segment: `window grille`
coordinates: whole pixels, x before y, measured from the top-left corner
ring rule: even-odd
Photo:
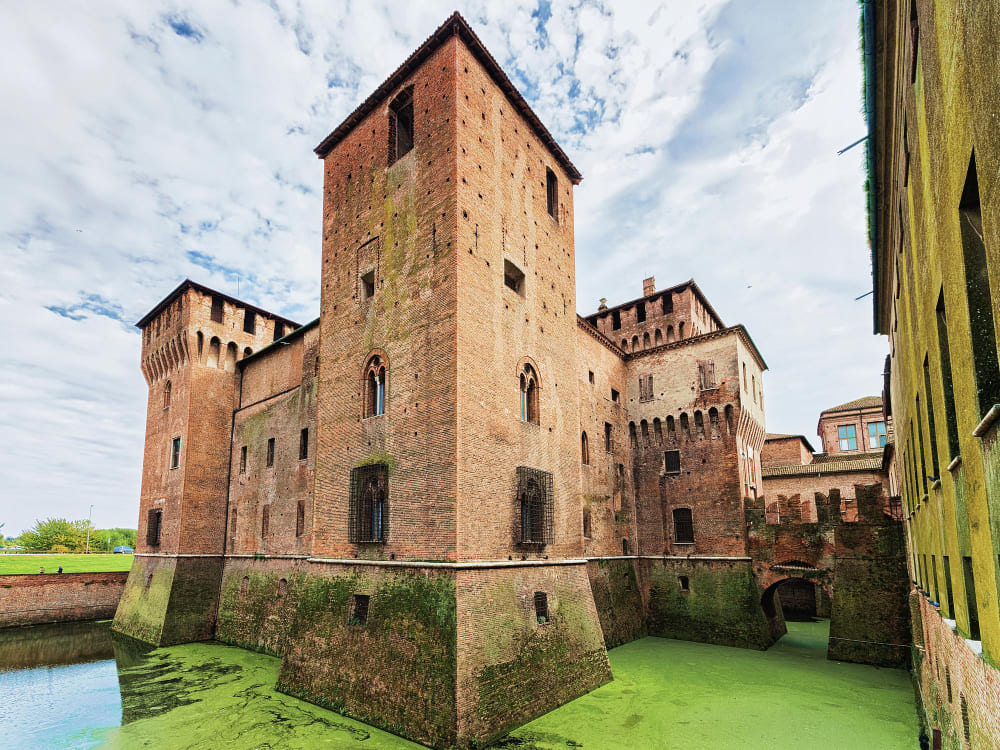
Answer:
[[[353,543],[385,543],[388,531],[388,465],[379,463],[355,468],[351,473],[351,487],[349,517],[349,541]]]
[[[536,620],[538,624],[546,624],[549,620],[549,615],[547,603],[547,594],[544,592],[535,592],[533,597]]]
[[[553,482],[551,473],[528,467],[517,467],[517,494],[518,528],[517,540],[523,546],[544,546],[552,541],[552,510]]]
[[[664,459],[665,473],[680,473],[680,455],[678,450],[669,450],[664,452]]]

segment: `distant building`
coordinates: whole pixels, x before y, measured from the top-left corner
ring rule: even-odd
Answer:
[[[889,337],[890,355],[886,378],[887,411],[895,423],[893,492],[903,495],[913,592],[915,662],[923,713],[935,748],[1000,748],[1000,530],[1000,449],[997,442],[1000,411],[1000,171],[1000,55],[1000,1],[889,0],[863,3],[865,90],[868,125],[868,198],[874,293],[874,331]]]

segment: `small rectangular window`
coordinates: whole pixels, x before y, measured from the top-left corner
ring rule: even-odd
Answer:
[[[612,312],[612,330],[619,330],[621,327],[621,318],[619,309]]]
[[[504,259],[504,285],[523,297],[524,296],[525,274],[513,263],[509,259]]]
[[[170,469],[178,468],[180,463],[181,439],[180,437],[174,437],[171,443],[170,458]]]
[[[371,270],[363,275],[361,278],[362,286],[362,299],[365,300],[371,299],[375,294],[376,285],[375,278],[375,271]]]
[[[613,426],[609,423],[604,423],[605,448],[607,452],[613,452]]]
[[[308,458],[309,436],[309,432],[308,428],[302,428],[300,432],[299,460],[304,460]]]
[[[413,149],[414,139],[413,86],[410,86],[399,94],[389,105],[389,156],[388,161],[390,165]]]
[[[717,386],[713,361],[700,361],[698,365],[700,390],[708,390],[715,389]]]
[[[244,312],[244,321],[243,330],[248,333],[255,334],[256,315],[253,310],[245,309]]]
[[[680,455],[678,450],[669,450],[664,453],[664,459],[665,473],[675,474],[680,473]]]
[[[873,422],[868,424],[869,442],[869,448],[874,450],[885,446],[887,441],[886,432],[886,426],[884,422]]]
[[[588,376],[590,385],[591,384],[595,384],[595,375],[593,371],[588,371]]]
[[[240,449],[240,474],[245,474],[247,466],[247,446],[242,446]]]
[[[838,427],[838,435],[840,451],[848,451],[857,450],[857,446],[856,425],[845,425]]]
[[[303,500],[299,500],[297,504],[296,521],[296,536],[300,537],[304,534],[305,512],[305,503]]]
[[[666,315],[673,312],[673,306],[672,295],[668,293],[661,297],[662,310],[662,314]]]
[[[694,543],[693,522],[692,512],[690,508],[679,508],[672,511],[672,516],[674,524],[674,543]]]
[[[544,592],[535,592],[533,597],[534,601],[534,607],[536,618],[536,622],[539,624],[545,624],[549,622],[549,613],[547,603],[547,594]]]
[[[370,595],[356,594],[352,597],[351,616],[350,614],[349,625],[360,627],[364,627],[367,623],[370,605]]]
[[[546,184],[547,212],[554,218],[558,219],[558,181],[553,171],[547,168],[546,171]]]
[[[638,303],[636,306],[636,316],[637,322],[641,323],[646,321],[646,309],[644,303]]]
[[[276,341],[283,337],[285,333],[284,324],[279,321],[275,321],[274,328],[273,341]]]
[[[614,403],[618,403],[619,401],[619,392],[615,389],[611,388],[611,399]]]
[[[221,297],[213,296],[212,299],[211,320],[218,323],[222,323],[224,315],[224,301]]]
[[[147,520],[147,544],[150,546],[157,546],[160,544],[162,528],[162,510],[158,509],[153,509],[148,511]]]
[[[273,467],[274,463],[275,441],[274,437],[268,439],[267,443],[266,462],[266,467]]]

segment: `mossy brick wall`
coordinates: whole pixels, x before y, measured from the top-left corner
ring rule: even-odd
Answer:
[[[642,559],[645,574],[641,577],[648,587],[649,617],[647,628],[650,635],[722,645],[764,649],[773,642],[760,600],[761,592],[754,576],[750,561],[714,561],[671,559],[654,560]],[[689,592],[681,591],[680,576],[688,577]]]
[[[963,638],[942,616],[939,608],[932,605],[929,598],[912,588],[909,598],[918,615],[914,616],[914,641],[923,644],[922,656],[914,661],[914,675],[925,725],[930,729],[941,729],[944,750],[965,750],[969,748],[988,750],[1000,750],[1000,671],[974,652]],[[965,743],[962,707],[963,699],[967,708],[970,742]]]
[[[831,615],[829,658],[833,659],[894,667],[905,667],[909,661],[910,632],[905,542],[902,524],[887,519],[880,523],[859,522],[839,525],[836,530],[836,552],[833,583],[834,594]]]
[[[215,635],[216,640],[276,656],[283,656],[298,613],[302,593],[309,580],[307,571],[316,566],[302,561],[283,559],[229,558],[224,569]]]
[[[212,639],[218,604],[218,595],[222,572],[222,559],[213,557],[199,558],[177,558],[137,556],[134,560],[115,615],[113,629],[140,641],[158,646]]]
[[[287,613],[291,623],[277,686],[281,691],[353,717],[424,744],[448,747],[456,741],[456,711],[455,702],[456,654],[455,583],[453,573],[431,570],[309,564],[308,572],[288,574]],[[372,597],[366,626],[350,625],[353,594],[365,594]],[[262,621],[267,604],[256,596],[258,612],[235,624]]]
[[[573,565],[508,567],[459,571],[457,580],[458,602],[458,698],[460,743],[486,742],[613,679],[585,564]],[[549,615],[547,623],[538,623],[534,603],[535,592],[546,593]]]
[[[610,649],[636,639],[645,634],[646,617],[642,594],[636,570],[637,561],[633,559],[593,560],[588,562],[587,569],[595,604],[599,618],[606,648]]]
[[[113,617],[128,575],[123,572],[105,572],[99,573],[39,574],[31,575],[0,575],[0,628],[44,623],[65,622]]]

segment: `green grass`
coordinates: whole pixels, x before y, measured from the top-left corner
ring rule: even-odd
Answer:
[[[129,571],[133,559],[133,555],[111,554],[28,554],[0,554],[0,575],[15,574],[38,574],[43,566],[46,574],[56,573],[61,565],[64,573]]]
[[[498,746],[526,750],[575,747],[611,749],[617,748],[743,750],[782,748],[814,748],[818,750],[847,748],[910,749],[917,746],[918,727],[909,675],[906,671],[829,661],[825,658],[829,623],[788,623],[788,634],[766,652],[716,646],[648,637],[609,651],[614,681],[543,716],[513,732],[511,738]]]

